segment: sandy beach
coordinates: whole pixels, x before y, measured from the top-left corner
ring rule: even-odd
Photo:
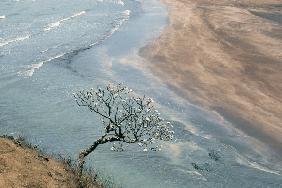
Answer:
[[[140,51],[143,56],[150,60],[149,66],[155,74],[180,95],[186,98],[191,102],[218,113],[248,135],[256,138],[272,147],[275,151],[282,152],[282,34],[282,0],[242,0],[238,1],[224,0],[220,1],[212,0],[162,0],[168,7],[170,19],[169,25],[158,39]]]

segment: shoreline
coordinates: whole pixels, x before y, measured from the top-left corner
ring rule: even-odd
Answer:
[[[282,15],[281,5],[278,0],[259,0],[232,2],[228,0],[217,2],[210,0],[188,0],[184,1],[176,0],[161,0],[168,8],[170,22],[159,38],[140,50],[140,55],[149,60],[148,66],[156,76],[160,78],[178,94],[195,104],[217,112],[246,134],[265,143],[278,153],[282,153],[282,82],[282,55],[281,51],[282,43],[282,24],[277,22],[277,18],[270,15]]]

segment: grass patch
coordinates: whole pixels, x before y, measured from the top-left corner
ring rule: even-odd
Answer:
[[[49,154],[43,150],[38,147],[40,146],[32,144],[29,142],[27,140],[24,136],[19,136],[15,137],[7,135],[2,135],[0,138],[3,138],[11,141],[21,148],[35,150],[39,158],[46,161],[53,160],[59,162],[64,165],[64,169],[69,173],[72,174],[73,179],[67,180],[68,181],[74,182],[77,188],[122,188],[122,186],[116,183],[114,182],[116,182],[112,176],[108,175],[106,175],[93,168],[88,168],[84,169],[82,174],[80,177],[79,172],[79,171],[77,163],[77,160],[75,160],[70,157],[63,157],[62,155],[58,154]]]

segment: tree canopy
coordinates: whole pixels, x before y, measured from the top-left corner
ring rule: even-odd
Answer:
[[[152,150],[160,150],[160,146],[158,141],[168,141],[172,139],[174,133],[171,129],[172,125],[163,119],[153,105],[153,101],[151,98],[144,96],[139,96],[130,89],[120,84],[116,85],[109,85],[103,88],[84,90],[79,91],[74,94],[77,104],[88,108],[91,112],[95,112],[100,118],[101,124],[104,128],[104,132],[101,137],[86,149],[80,152],[79,161],[81,168],[83,167],[85,157],[93,151],[95,150],[98,145],[110,142],[114,142],[112,149],[115,150],[122,150],[122,143],[132,144],[136,144],[145,151]]]

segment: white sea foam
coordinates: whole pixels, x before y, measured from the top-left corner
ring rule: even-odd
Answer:
[[[123,12],[126,16],[130,16],[131,11],[130,10],[126,10]]]
[[[126,5],[125,4],[122,0],[114,0],[109,2],[112,2],[110,3],[118,4],[122,6]],[[97,0],[97,2],[101,2],[100,3],[104,2],[104,0]]]
[[[89,45],[89,48],[98,44],[102,41],[108,38],[114,34],[121,26],[125,22],[130,18],[130,14],[131,12],[130,10],[127,10],[123,11],[121,16],[118,20],[114,25],[114,26],[106,35],[99,40]],[[28,66],[28,70],[20,71],[19,70],[18,75],[26,77],[32,77],[36,69],[39,69],[46,63],[59,58],[62,57],[68,53],[64,53],[62,54],[61,54],[41,62],[33,64]],[[54,27],[55,27],[59,26],[61,22],[68,20],[86,13],[87,12],[83,11],[81,12],[73,15],[73,16],[66,18],[63,19],[57,22],[48,25]],[[46,31],[53,29],[51,28],[45,28]],[[48,49],[46,50],[41,51],[41,53],[44,52],[48,51]]]
[[[190,175],[188,176],[193,176],[193,178],[200,180],[207,181],[207,179],[200,173],[195,170],[189,171],[191,170],[182,169],[180,168],[176,170],[183,172],[184,173],[186,173]]]
[[[69,17],[65,18],[62,19],[56,22],[55,22],[48,24],[49,25],[45,27],[44,30],[45,31],[49,31],[53,29],[54,28],[58,27],[64,22],[72,19],[79,16],[86,14],[86,11],[82,11],[80,12],[75,14]]]
[[[254,168],[258,170],[273,174],[279,175],[281,176],[280,172],[273,170],[270,169],[261,165],[261,164],[256,163],[258,162],[252,162],[247,159],[246,158],[242,156],[238,156],[236,159],[236,160],[239,164],[244,165],[249,167]]]
[[[11,43],[23,41],[30,38],[31,36],[32,35],[28,35],[24,36],[20,36],[13,39],[8,40],[1,43],[0,42],[0,47],[6,46],[7,45]]]
[[[7,17],[5,15],[1,15],[0,18],[1,19],[5,19]]]
[[[117,0],[116,3],[120,5],[124,6],[125,3],[121,0]]]
[[[119,29],[123,24],[125,22],[129,20],[131,11],[130,10],[126,10],[122,12],[122,17],[115,25],[112,29],[110,33],[111,35]]]
[[[109,36],[113,35],[118,29],[119,31],[119,29],[123,24],[125,22],[129,20],[131,11],[130,10],[126,10],[122,12],[122,17],[114,26],[109,33]]]
[[[38,63],[32,64],[28,66],[27,70],[21,71],[20,70],[17,74],[20,76],[29,77],[33,76],[34,73],[36,69],[40,69],[44,64],[56,59],[63,57],[65,54],[66,53],[61,53],[63,54],[60,54],[54,57],[48,59],[44,61],[42,61]]]
[[[25,71],[22,71],[18,72],[18,76],[19,75],[26,77],[31,77],[35,71],[37,69],[38,69],[43,66],[44,62],[40,62],[40,63],[29,65],[29,69]]]
[[[100,43],[106,39],[112,36],[115,32],[119,30],[119,29],[125,22],[129,20],[131,11],[130,10],[126,10],[122,12],[122,15],[120,19],[116,22],[111,30],[107,33],[99,40],[89,45],[89,47],[95,46],[96,45]]]
[[[48,51],[50,49],[47,49],[40,51],[40,53],[44,53]]]

